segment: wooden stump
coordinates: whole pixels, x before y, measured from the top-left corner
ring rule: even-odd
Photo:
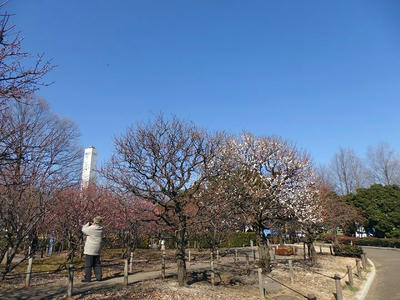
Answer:
[[[26,274],[25,287],[29,287],[30,285],[30,283],[32,271],[33,257],[30,257],[28,261],[27,271]]]
[[[73,294],[73,281],[74,273],[73,264],[71,264],[69,265],[68,274],[68,281],[67,294],[68,298],[71,298]]]
[[[334,279],[335,279],[336,293],[336,300],[343,300],[342,293],[342,289],[340,276],[337,274],[335,274]]]
[[[353,275],[351,266],[347,266],[348,280],[349,278],[349,284],[352,288],[354,286]]]
[[[125,259],[124,264],[125,262],[124,267],[124,285],[127,286],[128,286],[128,259]]]

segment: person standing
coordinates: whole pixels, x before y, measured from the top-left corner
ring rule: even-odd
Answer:
[[[100,259],[101,247],[103,235],[102,218],[103,217],[97,216],[93,220],[92,224],[89,222],[82,227],[82,232],[87,236],[84,248],[85,260],[85,277],[81,282],[90,282],[92,274],[92,268],[94,269],[94,273],[97,281],[102,281],[102,273]]]

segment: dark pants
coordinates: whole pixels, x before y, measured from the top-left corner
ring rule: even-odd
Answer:
[[[89,281],[91,280],[92,272],[92,268],[94,269],[94,273],[97,280],[101,280],[102,278],[101,265],[100,261],[100,257],[98,254],[97,256],[91,255],[86,255],[85,262],[85,280]]]

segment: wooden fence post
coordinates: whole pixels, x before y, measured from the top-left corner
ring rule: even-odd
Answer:
[[[294,273],[292,261],[293,260],[289,260],[289,270],[291,283],[295,282],[294,281]]]
[[[276,258],[276,250],[275,246],[272,247],[271,256],[271,260],[273,260],[273,262]]]
[[[366,266],[367,268],[366,263],[366,255],[364,252],[361,256],[362,262],[363,270],[366,270]]]
[[[248,276],[250,273],[249,257],[248,253],[245,253],[246,259],[246,270]]]
[[[124,270],[124,285],[127,286],[128,286],[128,259],[125,259]]]
[[[188,253],[188,262],[191,262],[191,251],[189,248]]]
[[[238,260],[238,251],[239,250],[235,249],[235,264]]]
[[[319,245],[320,253],[321,255],[322,253],[322,245]]]
[[[360,259],[357,258],[356,260],[357,274],[357,275],[360,279],[362,275],[361,272]]]
[[[130,257],[129,272],[132,273],[133,273],[133,259],[134,253],[132,252],[130,253]]]
[[[352,288],[354,286],[353,275],[351,266],[347,266],[348,280],[349,278],[349,284]]]
[[[28,261],[28,263],[26,275],[25,287],[29,287],[31,278],[32,270],[33,257],[30,257]]]
[[[303,243],[303,257],[305,261],[306,259],[306,245],[304,241]]]
[[[251,250],[253,251],[253,261],[256,261],[256,250],[255,249]]]
[[[253,240],[250,240],[250,247],[253,248]]]
[[[342,293],[342,289],[340,276],[337,274],[335,274],[334,279],[335,279],[336,291],[336,300],[343,300]]]
[[[74,265],[72,264],[69,265],[68,274],[68,281],[67,294],[68,298],[71,298],[73,294],[73,284],[74,268],[73,269]]]
[[[214,267],[213,254],[211,250],[210,256],[210,260],[211,276],[211,283],[214,287],[215,284],[215,280]]]
[[[162,279],[165,279],[165,251],[163,251],[162,254],[162,266],[161,275]]]
[[[329,246],[330,251],[330,255],[333,255],[332,246]]]
[[[216,252],[216,259],[218,262],[220,258],[219,253],[219,249],[217,249]]]
[[[260,268],[258,268],[258,273],[259,285],[259,289],[260,297],[264,299],[264,286],[262,274],[262,269]]]

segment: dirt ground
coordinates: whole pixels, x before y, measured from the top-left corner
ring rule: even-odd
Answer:
[[[221,250],[219,260],[214,263],[215,269],[215,286],[211,285],[210,271],[200,272],[188,272],[187,286],[179,288],[174,278],[146,281],[132,284],[125,288],[120,286],[115,288],[89,292],[85,294],[74,296],[74,299],[179,299],[225,299],[229,300],[244,299],[260,299],[257,266],[253,261],[251,251],[247,252],[250,258],[249,273],[246,265],[246,261],[243,250],[239,250],[238,261],[234,263],[234,250]],[[352,299],[358,288],[365,279],[356,277],[355,258],[335,257],[325,251],[318,255],[318,264],[312,267],[302,259],[302,252],[295,257],[276,257],[272,265],[273,271],[264,277],[265,283],[266,297],[270,299],[288,300],[293,299],[302,299],[309,294],[313,294],[320,300],[334,299],[335,282],[331,277],[338,273],[341,277],[346,274],[346,266],[350,265],[353,269],[354,288],[350,288],[346,283],[347,276],[341,280],[344,299]],[[140,250],[135,253],[134,260],[134,273],[159,270],[161,260],[160,251],[154,250]],[[65,274],[60,273],[46,276],[33,276],[31,285],[58,285],[62,280],[65,284]],[[191,261],[187,266],[194,266],[198,263],[209,261],[210,255],[209,250],[191,250]],[[122,267],[103,268],[103,278],[110,278],[122,275]],[[1,283],[3,288],[19,287],[23,285],[23,278]],[[118,255],[109,254],[103,260],[103,265],[119,262],[123,265],[122,261]],[[167,269],[175,267],[173,250],[168,250],[167,255]],[[294,282],[290,280],[288,259],[292,259],[294,270]],[[83,279],[83,271],[77,271],[76,276],[77,280]],[[58,297],[62,299],[66,297]]]

